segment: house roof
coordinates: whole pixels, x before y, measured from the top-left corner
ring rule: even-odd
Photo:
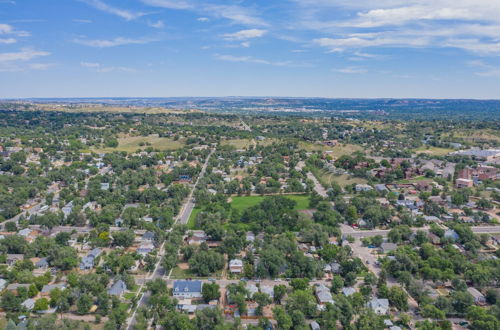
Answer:
[[[62,290],[63,290],[67,287],[66,286],[64,283],[60,283],[58,284],[50,284],[44,285],[41,291],[43,293],[50,293],[53,289],[58,288]]]
[[[243,261],[240,259],[232,259],[231,261],[230,259],[229,267],[242,267],[243,265]]]
[[[351,287],[345,287],[342,289],[342,293],[346,296],[349,296],[355,293],[356,292],[355,288]]]
[[[484,297],[484,295],[479,291],[473,287],[468,287],[467,290],[475,299],[479,299],[477,298],[483,299]]]
[[[127,288],[125,282],[121,280],[117,280],[108,291],[108,294],[113,295],[121,295],[125,290],[126,292]]]
[[[174,281],[173,288],[173,292],[176,293],[201,293],[202,289],[202,282],[197,280],[192,281],[186,280],[176,280],[178,281]]]
[[[155,233],[150,231],[148,231],[144,233],[142,237],[143,239],[152,240],[155,238]]]
[[[375,309],[380,308],[384,309],[388,309],[389,307],[389,303],[388,299],[385,299],[373,298],[368,304],[370,308]]]
[[[97,248],[95,248],[89,252],[88,256],[91,256],[95,258],[99,256],[101,253],[101,249]]]
[[[455,240],[459,239],[459,236],[453,229],[449,229],[445,231],[444,236],[444,237],[449,238],[451,238]]]
[[[331,293],[330,292],[329,288],[323,285],[317,285],[315,289],[316,295],[319,301],[319,302],[324,303],[331,302],[329,303],[334,303],[334,301]]]
[[[21,305],[29,310],[32,310],[33,309],[35,304],[35,300],[30,298],[31,299],[27,299],[21,303]]]
[[[394,250],[397,249],[397,245],[393,243],[382,243],[381,245],[381,249],[385,252],[389,252]]]
[[[47,258],[42,258],[34,264],[36,265],[34,266],[39,267],[48,267],[49,264],[48,263]]]

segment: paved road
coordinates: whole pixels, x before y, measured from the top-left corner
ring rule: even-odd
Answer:
[[[163,278],[167,275],[162,265],[162,260],[165,253],[164,246],[164,242],[159,249],[158,259],[153,272],[146,277],[142,279],[140,288],[137,292],[141,292],[141,296],[136,306],[133,310],[131,316],[127,320],[127,325],[126,329],[129,330],[133,329],[137,310],[144,306],[146,306],[150,296],[149,290],[143,294],[143,289],[149,281],[152,281],[159,278]],[[193,193],[200,180],[204,175],[210,158],[215,151],[214,147],[208,156],[196,181],[192,188],[187,200],[175,220],[174,224],[178,223],[187,224],[192,211],[195,205],[193,201]],[[169,279],[172,271],[171,269],[167,277]]]
[[[383,236],[387,236],[390,230],[381,230],[377,229],[373,230],[356,230],[349,226],[341,223],[341,228],[342,234],[353,236],[355,238],[361,238],[377,236],[378,235]],[[470,227],[472,232],[476,234],[488,233],[489,234],[500,233],[500,226],[474,226]],[[415,232],[421,230],[419,231],[429,232],[429,227],[425,226],[426,227],[416,227],[411,229]]]
[[[327,198],[328,196],[326,189],[325,189],[311,172],[308,172],[307,174],[307,178],[313,181],[315,185],[314,189],[318,194],[324,198]]]
[[[205,174],[208,163],[210,158],[215,151],[215,147],[210,153],[207,158],[197,179],[188,197],[187,203],[184,206],[181,210],[179,214],[179,218],[178,219],[181,224],[187,224],[188,221],[194,207],[195,207],[195,203],[193,200],[193,196],[195,189],[198,184],[200,180]]]

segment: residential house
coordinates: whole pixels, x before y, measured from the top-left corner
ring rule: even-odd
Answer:
[[[467,179],[457,179],[455,184],[456,188],[464,188],[473,187],[474,183],[473,180]]]
[[[423,217],[425,220],[427,222],[440,223],[441,221],[438,217],[434,216],[423,216]]]
[[[311,330],[321,330],[320,326],[316,321],[312,321],[310,324],[310,326]]]
[[[144,241],[151,241],[151,242],[155,240],[155,233],[151,231],[148,231],[143,234],[141,239]]]
[[[272,286],[262,285],[260,287],[260,292],[267,294],[272,300],[274,297],[274,288]]]
[[[315,294],[319,304],[324,305],[328,303],[334,304],[335,302],[333,299],[332,295],[329,288],[322,284],[320,284],[315,286]]]
[[[229,269],[231,273],[237,273],[239,274],[243,272],[243,261],[240,259],[231,259],[229,263]]]
[[[198,280],[190,281],[192,280],[176,280],[173,284],[173,288],[172,292],[174,297],[183,298],[202,298],[202,287],[203,283]]]
[[[24,254],[7,254],[6,262],[8,266],[10,266],[14,265],[17,261],[25,259],[24,258]]]
[[[436,235],[432,233],[428,233],[428,237],[430,242],[435,245],[439,245],[441,243],[441,239]]]
[[[6,287],[7,283],[8,282],[4,279],[0,278],[0,291],[1,291]]]
[[[247,232],[246,235],[246,241],[249,242],[254,242],[255,240],[255,234],[252,232]]]
[[[126,290],[127,292],[127,287],[124,281],[123,280],[119,280],[115,282],[108,291],[108,294],[110,295],[121,296]]]
[[[358,184],[355,186],[355,190],[358,192],[365,191],[369,191],[373,190],[373,187],[369,186],[371,185],[363,184]]]
[[[40,258],[40,260],[39,261],[35,263],[35,267],[39,269],[46,269],[50,266],[49,265],[47,258]]]
[[[7,290],[13,292],[11,293],[17,294],[17,292],[18,288],[23,287],[27,290],[29,289],[30,285],[31,284],[26,284],[12,283],[14,284],[9,284],[6,288]]]
[[[344,287],[342,290],[342,292],[346,297],[351,295],[355,293],[356,291],[356,289],[352,287]]]
[[[25,307],[26,309],[30,311],[33,310],[35,304],[35,300],[31,298],[30,298],[28,299],[27,299],[21,303],[21,306]]]
[[[483,294],[478,290],[473,287],[469,287],[467,290],[474,298],[474,302],[478,305],[482,305],[486,303],[486,300]]]
[[[101,250],[98,248],[93,248],[95,249],[91,250],[87,256],[83,257],[79,267],[82,270],[86,270],[91,269],[94,267],[95,259],[101,254]]]
[[[17,234],[21,236],[26,238],[32,231],[33,230],[29,228],[25,228],[25,229],[20,230]]]
[[[397,245],[393,243],[391,243],[385,242],[381,244],[380,249],[382,253],[388,253],[397,249]]]
[[[68,203],[60,210],[63,212],[64,216],[64,218],[66,218],[70,215],[73,210],[74,204],[73,206],[73,201],[72,201]]]
[[[248,292],[249,297],[252,297],[255,293],[259,292],[258,287],[253,284],[248,283],[245,288]]]
[[[375,314],[380,315],[384,315],[388,313],[389,309],[389,303],[388,299],[384,299],[374,298],[368,302],[368,307],[372,309]]]
[[[55,289],[57,288],[61,290],[62,291],[66,289],[66,284],[62,283],[58,283],[60,284],[48,284],[43,286],[41,292],[40,292],[43,298],[44,297],[50,296],[50,292]]]
[[[152,243],[148,242],[144,243],[143,243],[137,248],[136,252],[144,256],[153,251],[155,247],[154,246]]]
[[[445,231],[444,236],[445,238],[452,239],[454,241],[458,240],[459,239],[459,235],[452,229],[449,229]]]
[[[191,232],[193,234],[189,237],[188,238],[188,244],[191,245],[199,245],[202,243],[206,242],[208,238],[205,232],[201,230],[195,230]]]

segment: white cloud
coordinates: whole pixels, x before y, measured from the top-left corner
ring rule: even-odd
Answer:
[[[29,63],[29,61],[36,58],[50,55],[50,53],[45,51],[41,51],[35,50],[31,48],[24,48],[17,52],[0,53],[0,72],[10,72],[23,71],[31,69],[44,69],[51,65],[49,64],[33,63]]]
[[[381,0],[377,1],[363,0],[352,1],[346,0],[292,0],[299,5],[301,15],[290,25],[292,29],[303,29],[314,30],[323,34],[321,38],[314,39],[312,43],[328,48],[332,51],[340,51],[370,47],[417,47],[456,48],[483,55],[500,55],[499,43],[500,39],[500,1],[482,0]],[[333,9],[340,14],[333,18],[328,19],[327,11],[331,13]]]
[[[367,71],[368,70],[358,67],[351,66],[349,67],[342,68],[336,69],[332,69],[333,72],[335,72],[347,74],[357,74],[366,73]]]
[[[374,37],[370,36],[364,37],[332,38],[322,38],[314,39],[313,43],[327,48],[332,52],[341,52],[350,48],[360,48],[384,46],[401,46],[420,47],[428,45],[429,41],[425,38],[408,38],[391,36],[387,37],[383,36]]]
[[[79,23],[83,23],[88,24],[92,23],[92,20],[86,19],[75,19],[72,21]]]
[[[485,77],[500,77],[500,67],[494,66],[486,63],[481,60],[474,60],[476,61],[471,61],[467,63],[469,66],[474,67],[479,69],[480,71],[474,73],[478,76]]]
[[[0,38],[0,44],[13,44],[17,42],[18,41],[14,38]]]
[[[29,67],[30,68],[36,70],[45,70],[55,65],[51,63],[32,63],[28,65]]]
[[[81,62],[80,64],[81,66],[86,68],[93,69],[97,72],[101,73],[118,72],[127,72],[131,73],[132,72],[137,72],[136,70],[131,68],[120,66],[111,66],[109,67],[103,66],[99,63],[91,62]]]
[[[242,30],[234,33],[228,33],[223,35],[224,39],[229,40],[245,40],[254,38],[258,38],[264,36],[267,32],[266,30],[256,29],[250,29],[246,30]]]
[[[215,54],[215,58],[222,61],[232,62],[245,63],[250,63],[268,65],[272,66],[287,67],[311,67],[311,65],[307,63],[295,63],[291,61],[271,61],[250,56],[241,56],[225,55]]]
[[[159,20],[155,22],[148,22],[148,25],[151,27],[159,29],[164,28],[165,26],[164,22],[161,20]]]
[[[251,8],[235,5],[202,4],[191,0],[141,0],[144,4],[156,7],[171,9],[190,10],[205,15],[211,16],[217,18],[224,18],[232,21],[238,24],[258,26],[267,26],[268,24],[258,16],[256,12]],[[208,17],[199,17],[197,21],[204,22],[208,22]]]
[[[193,3],[192,5],[189,1],[181,0],[141,0],[143,3],[152,6],[171,9],[189,9],[193,7]]]
[[[203,11],[216,17],[217,18],[223,18],[228,19],[236,23],[246,25],[263,26],[267,26],[268,24],[254,13],[250,9],[239,6],[233,5],[210,5],[203,8]]]
[[[198,20],[196,21],[203,22],[209,22],[209,18],[205,17],[200,17],[196,19]]]
[[[21,61],[28,61],[35,58],[43,56],[47,56],[51,54],[50,53],[45,51],[39,51],[29,48],[24,48],[18,52],[0,53],[0,63],[14,62]]]
[[[25,31],[22,31],[14,29],[14,27],[8,24],[4,24],[0,23],[0,35],[11,35],[21,37],[25,37],[30,36],[30,33]]]
[[[93,7],[99,10],[113,15],[118,16],[128,21],[134,20],[140,17],[145,15],[145,13],[137,12],[121,9],[111,6],[100,0],[81,0]]]
[[[250,46],[250,42],[246,41],[244,42],[242,42],[241,45],[242,47],[249,48]]]
[[[90,68],[96,68],[100,66],[100,64],[99,63],[87,62],[82,62],[79,64],[83,67]]]
[[[125,45],[138,44],[146,44],[155,40],[143,38],[139,39],[135,39],[120,37],[110,40],[95,40],[79,39],[75,39],[74,42],[83,45],[93,47],[101,48],[105,48]]]

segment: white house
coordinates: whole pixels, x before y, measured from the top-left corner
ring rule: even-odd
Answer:
[[[178,280],[174,281],[173,288],[172,292],[174,297],[187,298],[202,298],[202,287],[203,283],[198,280],[191,281],[187,280]]]

